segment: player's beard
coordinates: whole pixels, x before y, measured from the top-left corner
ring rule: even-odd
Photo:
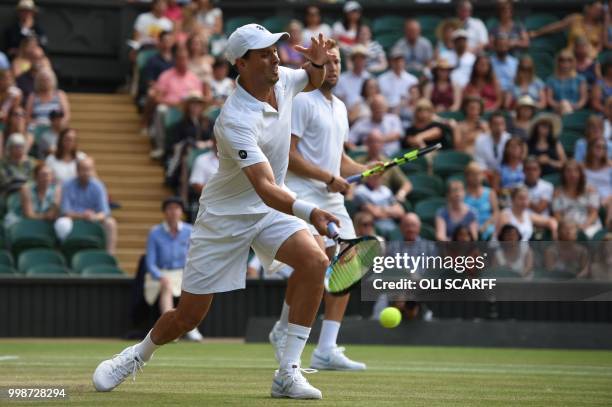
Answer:
[[[332,84],[332,83],[326,80],[322,83],[321,88],[322,90],[331,91],[332,91],[335,86],[336,86],[337,82]]]

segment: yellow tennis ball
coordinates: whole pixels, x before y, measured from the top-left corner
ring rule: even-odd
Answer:
[[[400,323],[402,318],[401,313],[397,308],[393,307],[386,307],[380,314],[379,321],[381,325],[385,328],[393,328],[397,327]]]

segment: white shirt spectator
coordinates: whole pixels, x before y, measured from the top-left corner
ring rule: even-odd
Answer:
[[[217,155],[215,151],[209,151],[199,155],[195,161],[190,175],[189,182],[190,185],[197,184],[202,185],[206,185],[218,170],[219,162]]]
[[[61,160],[57,159],[54,154],[50,154],[45,160],[46,165],[50,167],[53,171],[57,183],[62,184],[76,177],[77,175],[77,161],[84,159],[87,155],[79,150],[76,154],[76,159],[68,162]]]
[[[612,123],[610,120],[606,119],[605,118],[604,125],[604,137],[608,140],[612,140]]]
[[[164,31],[173,31],[173,25],[172,21],[165,17],[157,18],[152,12],[148,12],[139,15],[136,20],[134,25],[134,29],[139,35],[139,42],[141,45],[148,44],[152,44],[156,43],[160,33]]]
[[[468,46],[470,50],[481,48],[487,45],[489,40],[488,37],[488,32],[486,27],[484,23],[480,19],[472,17],[468,17],[465,23],[463,28],[468,32]]]
[[[361,184],[356,187],[355,192],[355,199],[358,203],[363,204],[371,204],[382,207],[392,206],[396,201],[393,193],[386,185],[380,185],[376,190],[370,189],[366,184]]]
[[[466,86],[469,82],[473,66],[477,57],[472,52],[466,52],[459,58],[455,51],[453,50],[441,54],[441,58],[446,59],[449,63],[451,65],[455,67],[451,73],[451,81],[456,85],[462,88]]]
[[[474,158],[484,169],[495,171],[498,169],[501,163],[506,142],[512,137],[508,132],[504,132],[500,137],[500,142],[496,145],[493,138],[490,134],[484,133],[480,134],[476,139],[475,143]]]
[[[235,88],[235,82],[230,78],[227,77],[219,81],[218,81],[213,78],[209,81],[213,95],[214,100],[226,100]]]
[[[529,199],[530,203],[537,202],[544,200],[548,202],[549,206],[552,201],[554,190],[553,184],[543,179],[539,179],[535,185],[531,186],[526,185],[528,191]],[[543,215],[550,215],[550,209],[548,206],[544,211],[539,214]]]
[[[356,75],[353,71],[348,71],[341,74],[339,78],[338,83],[333,92],[338,97],[350,108],[355,103],[359,100],[363,82],[371,77],[370,73],[365,70],[360,75]]]
[[[373,122],[370,118],[359,119],[351,128],[349,134],[349,141],[355,144],[362,144],[371,131],[375,129],[379,130],[384,135],[395,133],[399,133],[403,138],[404,132],[403,127],[400,119],[398,115],[390,113],[386,113],[380,123]],[[385,155],[391,156],[399,150],[400,146],[400,141],[392,141],[385,144],[383,148]]]
[[[378,77],[379,88],[382,94],[386,98],[389,108],[393,109],[401,104],[402,99],[408,100],[409,96],[409,88],[418,84],[418,79],[413,75],[405,71],[401,72],[400,76],[397,76],[393,70],[389,70]]]
[[[332,30],[330,26],[326,23],[322,23],[315,29],[304,28],[302,33],[303,37],[303,43],[304,47],[309,47],[311,43],[311,38],[314,37],[318,39],[319,33],[323,34],[327,38],[332,38]]]
[[[214,30],[217,18],[222,18],[223,14],[221,8],[214,8],[207,12],[201,11],[197,14],[196,18],[199,24],[206,28],[210,30]]]

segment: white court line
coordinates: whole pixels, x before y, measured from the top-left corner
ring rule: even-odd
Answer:
[[[6,361],[15,360],[19,359],[19,356],[11,355],[6,355],[4,356],[0,356],[0,362],[2,361]]]

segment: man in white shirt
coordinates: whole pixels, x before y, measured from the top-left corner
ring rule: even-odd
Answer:
[[[194,162],[189,179],[189,184],[195,194],[200,195],[205,186],[210,180],[214,174],[218,171],[219,163],[216,145],[214,137],[213,138],[213,148],[209,151],[199,155]]]
[[[226,59],[221,58],[217,58],[213,65],[213,74],[210,81],[210,85],[213,96],[213,100],[215,104],[221,106],[235,88],[234,80],[228,77],[229,70]]]
[[[348,191],[349,185],[343,177],[366,171],[367,167],[357,163],[344,153],[344,143],[347,139],[349,126],[347,109],[341,100],[332,94],[332,89],[337,83],[340,70],[340,50],[334,45],[331,60],[327,63],[325,80],[319,90],[298,95],[294,101],[292,116],[292,138],[289,159],[289,169],[286,180],[287,186],[297,194],[298,199],[303,199],[314,203],[338,217],[342,226],[339,230],[340,237],[353,240],[356,236],[351,219],[344,205],[344,198],[342,194]],[[353,361],[344,355],[344,348],[338,347],[336,342],[341,323],[350,295],[336,296],[325,293],[325,313],[318,344],[312,355],[311,368],[326,370],[365,370],[366,364]],[[289,311],[291,307],[291,293],[288,289],[281,316],[270,333],[269,338],[275,350],[276,358],[280,359],[284,349]],[[326,250],[329,258],[333,258],[335,251],[335,241],[318,237],[319,245]],[[311,227],[313,234],[319,234]]]
[[[492,171],[497,171],[501,163],[506,142],[512,137],[506,130],[506,124],[504,115],[500,112],[495,112],[489,117],[490,134],[482,133],[476,138],[475,145],[474,158],[485,170]]]
[[[442,57],[448,61],[454,68],[451,74],[451,80],[454,85],[464,88],[470,80],[472,69],[476,59],[475,55],[467,50],[467,32],[462,29],[457,29],[452,35],[454,46],[454,50],[443,53]]]
[[[284,184],[289,157],[292,101],[299,92],[316,90],[323,82],[331,43],[321,36],[313,41],[310,48],[295,47],[309,62],[297,70],[281,67],[276,44],[282,38],[288,38],[288,33],[273,34],[259,24],[248,24],[237,29],[228,39],[227,58],[236,68],[239,74],[236,91],[227,99],[215,124],[215,134],[219,155],[219,170],[208,183],[200,199],[200,209],[194,226],[183,277],[181,299],[176,309],[163,314],[143,341],[127,348],[120,354],[100,364],[94,373],[93,382],[97,391],[111,391],[143,366],[159,346],[171,342],[182,334],[198,326],[208,312],[214,293],[245,288],[245,268],[251,246],[264,266],[268,268],[275,259],[292,267],[295,271],[287,286],[292,293],[286,344],[279,369],[274,373],[271,396],[307,399],[322,399],[321,392],[309,383],[301,374],[300,359],[324,291],[323,280],[329,260],[309,230],[307,221],[322,235],[326,235],[329,222],[339,223],[337,218],[313,204],[293,197]]]
[[[539,215],[550,216],[550,205],[552,201],[554,191],[554,187],[552,183],[540,178],[541,172],[541,167],[536,157],[528,157],[524,164],[525,181],[524,182],[528,190],[529,198],[529,207],[531,211]]]
[[[140,14],[135,21],[134,27],[133,40],[141,46],[145,45],[156,44],[160,33],[165,31],[172,32],[173,30],[173,22],[164,16],[167,6],[166,0],[153,0],[151,4],[151,11],[149,12]]]
[[[409,89],[418,84],[418,79],[413,75],[405,71],[405,62],[403,53],[398,48],[390,54],[391,69],[381,75],[378,79],[379,87],[382,94],[386,99],[390,109],[399,114],[400,105],[407,103],[409,98]]]
[[[383,95],[376,95],[373,99],[370,105],[371,113],[371,117],[359,119],[352,127],[349,133],[349,146],[353,147],[357,145],[363,144],[369,134],[375,129],[379,130],[382,135],[385,144],[383,150],[386,156],[392,156],[400,149],[400,141],[404,135],[404,130],[402,126],[400,118],[397,114],[388,113],[387,103]]]
[[[486,26],[480,19],[472,17],[473,6],[469,0],[463,0],[458,2],[457,7],[457,17],[468,34],[468,48],[472,53],[477,54],[481,52],[488,44],[488,32]]]
[[[357,44],[352,48],[351,55],[352,69],[341,74],[337,85],[334,89],[334,94],[342,100],[349,109],[359,100],[363,83],[367,79],[371,77],[370,73],[366,69],[368,53],[367,48],[361,44]]]

